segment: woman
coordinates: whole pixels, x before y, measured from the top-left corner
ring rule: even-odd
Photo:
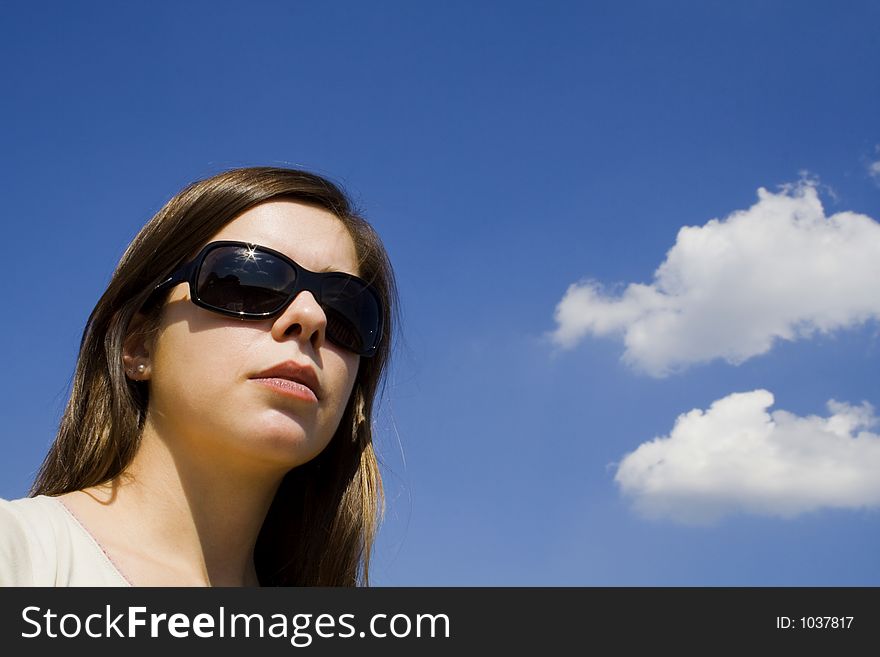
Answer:
[[[379,238],[335,185],[316,175],[292,169],[259,167],[232,170],[190,185],[167,203],[131,242],[85,328],[71,394],[57,436],[31,490],[31,498],[0,502],[0,585],[73,586],[179,586],[368,586],[370,552],[383,508],[381,480],[372,444],[371,423],[374,399],[388,361],[396,294],[392,269]]]

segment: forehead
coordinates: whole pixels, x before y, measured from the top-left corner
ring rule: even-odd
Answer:
[[[213,236],[211,241],[222,240],[243,241],[268,247],[285,254],[307,269],[318,272],[325,271],[337,271],[358,275],[357,258],[354,243],[344,224],[333,214],[323,209],[293,201],[279,200],[264,203],[247,210],[225,226]]]

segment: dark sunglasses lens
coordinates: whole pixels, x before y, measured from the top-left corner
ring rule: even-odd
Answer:
[[[379,339],[380,313],[379,305],[375,297],[361,282],[346,276],[326,276],[322,282],[321,297],[327,320],[327,337],[341,346],[357,353],[366,353],[375,347]]]
[[[296,271],[286,263],[272,255],[243,246],[222,246],[212,250],[206,255],[200,268],[197,283],[197,294],[202,302],[215,308],[232,312],[261,315],[272,313],[284,305],[295,282]]]

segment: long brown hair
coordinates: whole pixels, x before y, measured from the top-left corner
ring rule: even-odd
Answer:
[[[271,167],[250,167],[230,170],[192,184],[176,195],[140,230],[123,255],[108,286],[89,317],[82,338],[70,396],[57,435],[31,489],[30,495],[57,495],[106,483],[121,474],[137,452],[149,397],[148,383],[130,381],[124,373],[123,345],[133,317],[139,310],[147,316],[143,332],[156,331],[164,303],[144,305],[154,288],[224,226],[249,208],[269,200],[288,199],[329,210],[344,223],[355,244],[360,276],[373,284],[383,300],[385,331],[376,355],[361,359],[352,394],[330,444],[312,460],[287,472],[269,509],[255,547],[255,565],[261,586],[368,586],[370,553],[384,510],[383,488],[372,439],[374,400],[383,385],[397,311],[397,296],[392,267],[377,233],[354,209],[342,189],[320,176],[300,170]]]

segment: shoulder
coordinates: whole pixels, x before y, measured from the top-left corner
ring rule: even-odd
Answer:
[[[67,506],[68,495],[56,496],[39,495],[35,497],[12,500],[0,500],[0,586],[130,586],[94,538]]]
[[[63,508],[55,498],[43,495],[11,500],[0,499],[0,586],[54,586],[58,578],[59,555],[68,541],[64,525]]]
[[[29,530],[30,523],[25,517],[32,517],[35,511],[39,512],[39,508],[34,505],[30,498],[15,500],[0,499],[0,586],[27,586],[34,585],[33,561],[32,556],[34,549],[34,538]]]

